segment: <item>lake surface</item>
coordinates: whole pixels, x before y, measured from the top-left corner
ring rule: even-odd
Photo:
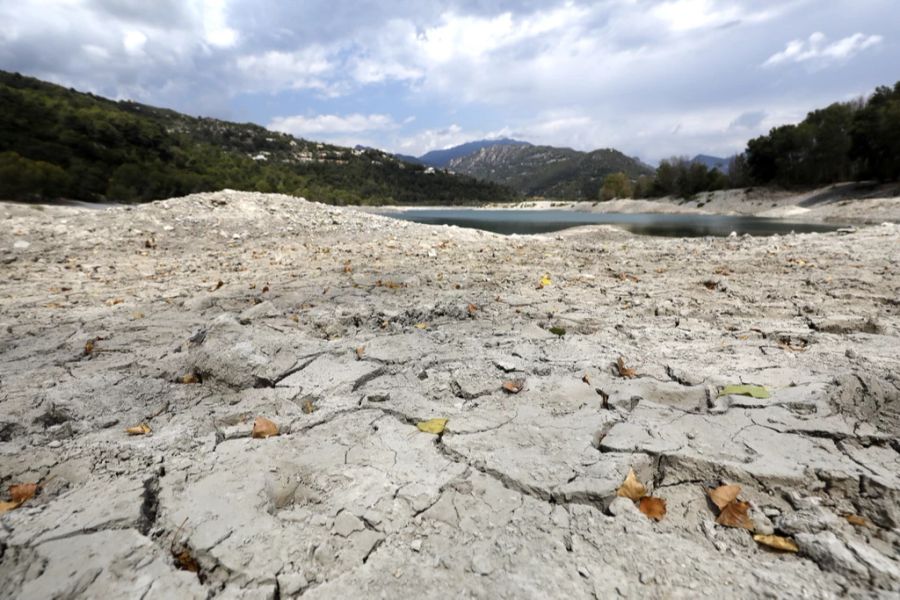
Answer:
[[[727,236],[732,232],[742,235],[746,233],[756,236],[767,236],[777,234],[835,231],[839,226],[786,222],[781,220],[752,217],[708,215],[639,213],[635,214],[593,213],[553,210],[513,210],[435,209],[418,209],[380,214],[387,216],[432,225],[453,225],[504,234],[535,234],[553,232],[584,225],[605,224],[618,226],[636,234],[673,237]]]

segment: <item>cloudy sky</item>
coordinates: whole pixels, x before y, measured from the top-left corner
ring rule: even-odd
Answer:
[[[308,138],[352,145],[361,143],[411,155],[484,137],[511,136],[533,142],[587,149],[614,147],[652,162],[671,155],[728,154],[742,149],[747,139],[781,123],[800,121],[808,110],[869,93],[878,85],[900,81],[900,13],[897,0],[543,0],[417,0],[405,2],[363,0],[0,0],[0,67],[116,98],[170,107],[190,114],[253,122]]]

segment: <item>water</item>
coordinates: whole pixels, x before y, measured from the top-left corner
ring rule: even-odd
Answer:
[[[634,214],[592,213],[555,210],[526,210],[416,209],[381,214],[399,219],[434,225],[452,225],[489,231],[502,234],[538,234],[558,231],[573,227],[596,224],[606,224],[618,226],[636,234],[672,237],[728,236],[733,231],[740,235],[747,233],[756,236],[767,236],[777,234],[820,232],[833,231],[839,227],[830,225],[785,222],[781,220],[739,216],[640,213]]]

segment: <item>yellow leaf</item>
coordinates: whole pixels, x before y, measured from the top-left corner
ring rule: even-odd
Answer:
[[[630,469],[622,486],[617,491],[617,496],[626,497],[636,502],[646,495],[646,487],[638,480],[634,471]]]
[[[430,433],[438,435],[442,434],[449,419],[443,418],[433,418],[428,420],[417,423],[417,427],[421,432]]]
[[[735,500],[723,508],[715,522],[723,526],[752,530],[754,525],[748,514],[750,506],[749,503]]]
[[[141,424],[126,428],[125,432],[131,435],[143,435],[147,434],[151,432],[151,428],[145,423],[141,423]]]
[[[200,379],[196,374],[192,372],[188,372],[179,379],[180,383],[185,384],[195,384],[200,383]]]
[[[540,289],[552,285],[552,282],[550,278],[549,274],[544,274],[541,278],[538,283],[537,289]]]
[[[423,330],[427,329],[428,325],[428,323],[421,322],[414,325],[417,329]]]
[[[263,439],[274,436],[278,436],[279,432],[278,426],[272,421],[261,416],[256,418],[251,433],[251,437]]]
[[[756,542],[770,548],[782,551],[795,553],[799,551],[798,546],[790,539],[775,535],[756,534],[752,537]]]
[[[733,485],[724,485],[708,491],[709,498],[720,510],[724,509],[727,505],[736,500],[741,490],[741,485],[731,484]]]
[[[12,501],[21,504],[35,496],[39,487],[38,483],[25,483],[23,484],[14,484],[9,486],[9,492]]]
[[[0,514],[2,514],[15,509],[19,507],[22,503],[12,501],[10,502],[4,501],[0,501]]]
[[[666,501],[663,499],[654,497],[644,496],[639,500],[639,510],[648,517],[657,521],[661,521],[666,513]]]

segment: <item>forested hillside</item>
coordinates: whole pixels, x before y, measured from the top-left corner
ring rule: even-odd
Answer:
[[[444,205],[517,200],[511,189],[469,177],[427,171],[423,166],[405,163],[377,150],[352,149],[307,141],[249,124],[238,124],[207,118],[198,118],[130,102],[116,102],[19,75],[0,71],[0,199],[65,198],[93,201],[138,202],[224,188],[298,195],[317,201],[341,204],[428,203]]]

